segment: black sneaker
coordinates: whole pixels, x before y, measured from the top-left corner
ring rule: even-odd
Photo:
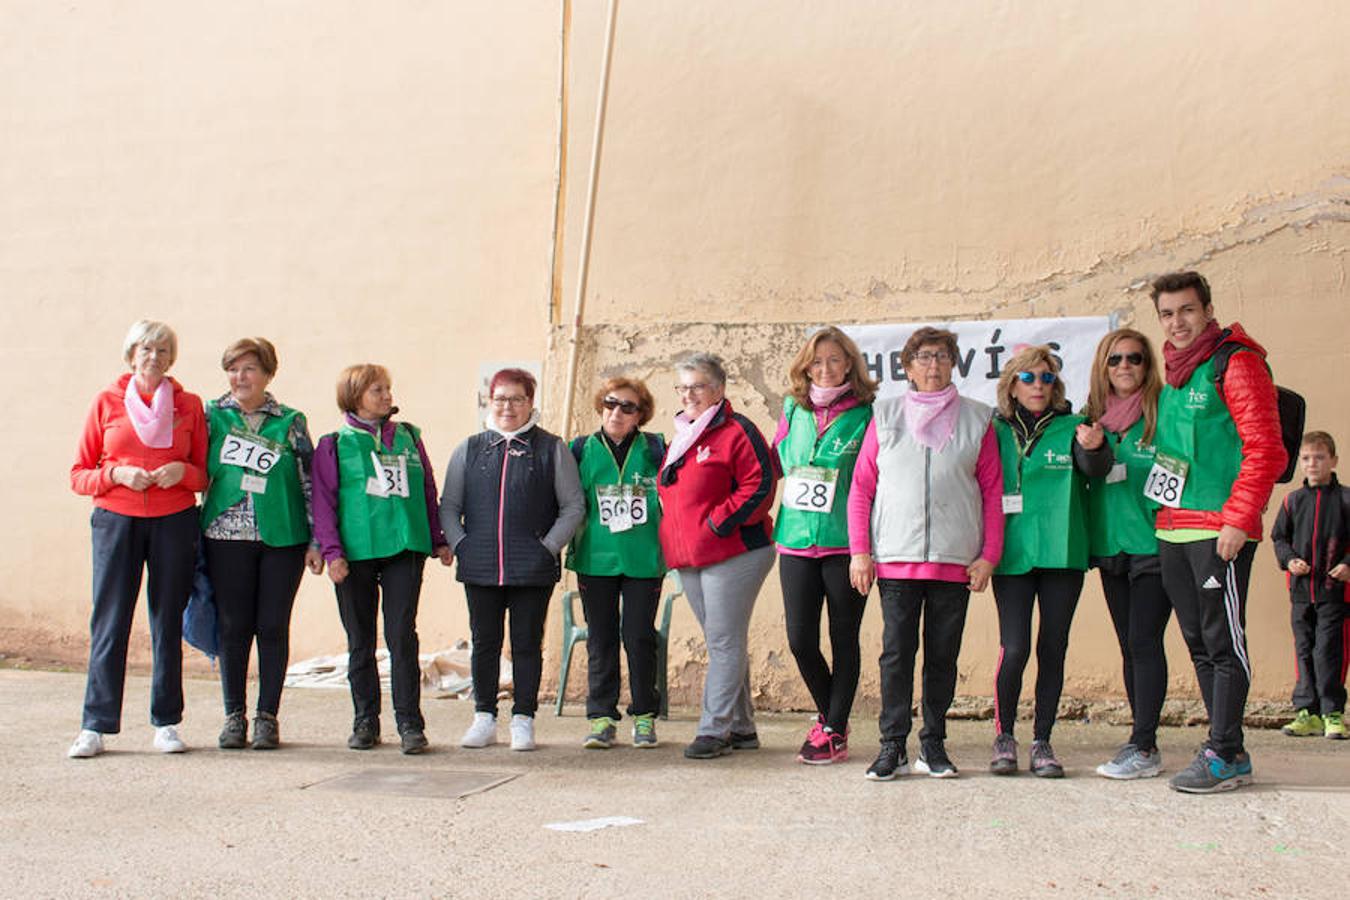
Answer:
[[[732,746],[730,742],[714,736],[699,735],[684,749],[684,756],[689,759],[712,759],[730,753]]]
[[[263,712],[259,712],[255,715],[252,748],[256,750],[270,750],[279,748],[279,727],[277,719],[274,715]]]
[[[426,750],[429,744],[422,729],[415,728],[409,728],[402,731],[400,736],[401,746],[401,752],[406,755],[417,755]]]
[[[760,742],[756,731],[744,733],[731,732],[729,735],[729,741],[730,745],[733,750],[755,750],[760,749]]]
[[[218,745],[220,749],[242,749],[247,746],[247,734],[248,722],[243,712],[236,712],[228,715],[218,738]]]
[[[380,743],[380,735],[378,719],[363,718],[357,720],[354,724],[352,733],[347,742],[349,749],[358,750],[368,750]]]
[[[889,781],[900,775],[909,774],[910,768],[904,742],[897,740],[882,740],[878,757],[866,771],[865,776],[868,780],[881,781]]]
[[[957,768],[948,757],[943,742],[930,742],[921,746],[920,754],[914,765],[914,771],[921,774],[926,774],[934,778],[953,778],[958,777],[959,773]]]

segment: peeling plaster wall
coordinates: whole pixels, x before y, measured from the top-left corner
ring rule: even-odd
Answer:
[[[1350,58],[1342,46],[1350,9],[1341,3],[1138,3],[1113,9],[1059,4],[902,4],[864,0],[829,9],[806,3],[695,0],[681,5],[625,3],[620,12],[574,429],[594,427],[585,401],[599,376],[621,371],[647,377],[661,402],[658,423],[673,414],[671,362],[688,349],[714,349],[729,359],[733,401],[768,432],[780,407],[785,365],[810,325],[845,322],[1114,313],[1156,336],[1146,280],[1162,270],[1198,265],[1212,278],[1221,319],[1241,319],[1269,348],[1278,379],[1308,396],[1311,422],[1347,442],[1346,253],[1350,243]],[[334,423],[330,384],[339,367],[362,358],[389,362],[404,415],[424,426],[435,466],[475,427],[473,384],[483,360],[545,359],[545,416],[561,410],[568,332],[548,319],[557,100],[558,7],[332,2],[201,4],[143,0],[106,7],[11,3],[0,36],[0,336],[48,451],[0,472],[8,514],[0,526],[0,566],[13,577],[0,592],[0,651],[82,662],[88,612],[87,501],[68,494],[65,473],[89,396],[119,369],[118,341],[132,318],[156,315],[178,326],[184,350],[175,374],[207,396],[224,388],[215,354],[240,334],[266,333],[282,350],[278,396],[308,411],[316,434]],[[605,4],[597,0],[575,2],[562,297],[570,321]],[[1258,695],[1288,694],[1290,644],[1283,586],[1262,546],[1249,621]],[[752,626],[756,701],[765,707],[807,704],[784,638],[777,574],[770,575]],[[1115,643],[1092,575],[1070,645],[1070,692],[1119,694]],[[327,581],[307,578],[296,609],[293,649],[297,657],[344,646]],[[988,594],[974,600],[961,663],[962,693],[988,694],[998,638]],[[461,589],[433,566],[419,617],[425,647],[468,634]],[[670,653],[675,701],[696,702],[704,657],[691,615],[678,607]],[[875,702],[880,623],[874,598],[865,618],[863,708]],[[1170,643],[1174,688],[1194,690],[1183,647]],[[556,622],[550,624],[546,687],[556,682]]]

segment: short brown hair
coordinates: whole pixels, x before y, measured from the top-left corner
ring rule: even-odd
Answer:
[[[1012,388],[1018,373],[1044,362],[1050,371],[1059,374],[1060,365],[1048,344],[1025,347],[1008,360],[1002,371],[998,382],[997,393],[998,409],[1005,418],[1011,419],[1014,414],[1014,401],[1012,395]],[[1061,409],[1065,403],[1065,386],[1062,378],[1057,378],[1051,389],[1049,409]]]
[[[1304,434],[1301,441],[1300,446],[1319,445],[1324,448],[1331,457],[1336,457],[1337,453],[1334,439],[1329,433],[1322,431],[1311,431]]]
[[[939,344],[943,345],[951,357],[953,364],[959,359],[959,351],[957,335],[951,331],[930,326],[924,326],[915,331],[907,341],[901,352],[901,363],[903,368],[908,368],[921,348],[928,344]]]
[[[227,370],[242,357],[251,353],[257,357],[260,366],[269,378],[275,375],[278,367],[278,360],[274,345],[264,337],[240,338],[227,347],[222,356],[222,369]]]
[[[854,396],[860,405],[871,403],[875,397],[878,385],[867,373],[866,364],[855,342],[836,326],[826,326],[813,333],[794,359],[788,370],[791,395],[804,410],[813,410],[814,406],[810,399],[810,380],[807,372],[815,357],[819,344],[827,341],[835,343],[850,361],[848,382]]]
[[[601,386],[594,396],[594,409],[599,414],[604,408],[603,401],[607,395],[617,390],[629,390],[638,396],[639,415],[638,428],[648,423],[654,415],[655,401],[650,391],[641,379],[632,379],[620,376],[607,379]]]
[[[1164,274],[1152,281],[1150,295],[1156,310],[1158,304],[1159,296],[1164,293],[1176,293],[1189,289],[1193,289],[1202,303],[1202,307],[1209,308],[1212,304],[1210,287],[1204,276],[1194,271],[1183,271]]]
[[[375,383],[380,380],[391,381],[389,372],[384,366],[368,363],[363,363],[346,367],[340,374],[336,386],[337,405],[342,412],[356,414],[362,395]]]

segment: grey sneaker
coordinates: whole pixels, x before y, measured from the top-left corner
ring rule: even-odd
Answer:
[[[257,750],[270,750],[279,748],[279,727],[277,719],[274,715],[263,712],[259,712],[255,714],[252,749]]]
[[[1044,778],[1064,778],[1064,768],[1057,758],[1048,740],[1046,741],[1033,741],[1030,753],[1030,769],[1034,775]]]
[[[633,732],[633,743],[636,748],[641,749],[655,748],[658,744],[655,723],[655,716],[651,714],[645,714],[634,717]]]
[[[371,749],[380,743],[380,731],[378,719],[362,718],[354,722],[352,733],[348,740],[347,745],[350,749],[363,751]]]
[[[1241,775],[1236,761],[1231,763],[1224,760],[1210,748],[1206,747],[1200,751],[1187,768],[1170,779],[1169,786],[1178,792],[1204,794],[1228,791],[1250,782],[1250,758],[1244,760],[1247,770],[1246,776]]]
[[[729,741],[732,749],[737,751],[744,750],[756,750],[760,748],[760,742],[756,731],[747,732],[733,732],[729,733]]]
[[[423,730],[414,726],[400,732],[400,751],[406,755],[417,755],[426,751],[430,745]]]
[[[228,714],[218,738],[218,745],[220,749],[242,749],[247,746],[247,737],[248,723],[245,714],[241,711]]]
[[[613,720],[608,717],[600,716],[589,720],[590,731],[583,743],[583,747],[587,749],[611,749],[616,736],[616,728]]]
[[[996,736],[993,744],[990,771],[996,775],[1014,775],[1018,769],[1018,751],[1016,739],[1010,734],[1001,733]]]
[[[1117,753],[1111,761],[1100,765],[1096,769],[1097,774],[1106,778],[1120,780],[1129,780],[1154,777],[1160,774],[1162,770],[1160,750],[1144,751],[1132,744],[1125,744]]]

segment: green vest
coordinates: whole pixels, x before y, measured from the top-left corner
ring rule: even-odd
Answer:
[[[1108,482],[1106,478],[1090,479],[1088,486],[1088,520],[1090,536],[1090,554],[1095,557],[1112,557],[1122,553],[1134,555],[1154,555],[1158,553],[1155,526],[1156,505],[1144,497],[1143,488],[1156,456],[1155,446],[1144,443],[1145,420],[1141,417],[1123,435],[1107,432],[1106,437],[1113,448],[1116,466],[1125,465],[1125,480]]]
[[[1229,498],[1242,461],[1242,445],[1234,421],[1216,387],[1213,358],[1196,368],[1187,383],[1179,389],[1164,384],[1159,402],[1158,423],[1155,442],[1157,451],[1187,462],[1189,467],[1181,499],[1180,509],[1219,511]]]
[[[396,426],[393,448],[389,451],[368,431],[345,425],[335,433],[339,479],[338,500],[338,522],[345,558],[355,560],[387,558],[408,550],[429,555],[432,549],[424,489],[425,475],[417,448],[418,433],[414,426],[401,422]],[[373,453],[378,454],[382,467],[378,480]]]
[[[601,437],[595,433],[584,439],[578,468],[582,490],[586,498],[587,515],[580,528],[572,538],[566,561],[567,568],[584,575],[611,576],[621,575],[633,578],[661,578],[666,572],[658,535],[661,513],[655,484],[662,460],[653,457],[647,435],[640,432],[635,435],[621,470],[614,455]],[[646,498],[646,516],[642,522],[633,521],[632,527],[621,531],[611,531],[602,514],[600,498],[596,490],[628,486],[629,492]]]
[[[1061,568],[1087,570],[1086,481],[1074,464],[1072,449],[1076,426],[1085,420],[1079,415],[1056,415],[1026,456],[1022,453],[1009,423],[1000,418],[994,419],[1003,470],[1004,494],[1022,494],[1023,512],[1006,515],[1003,555],[995,574],[1017,575],[1035,568]]]
[[[209,484],[202,506],[201,523],[205,529],[219,516],[251,494],[258,533],[265,545],[287,547],[308,543],[311,534],[298,467],[288,439],[293,423],[302,414],[283,405],[281,416],[265,415],[259,431],[253,431],[237,408],[222,408],[212,401],[206,407],[209,437],[207,468]],[[256,487],[260,478],[265,485],[265,490],[245,492],[245,477]]]
[[[854,406],[839,413],[818,437],[815,413],[800,407],[792,396],[784,399],[784,416],[789,423],[788,432],[777,448],[785,478],[795,466],[812,466],[837,470],[835,495],[829,513],[810,512],[792,508],[781,501],[774,530],[774,542],[791,549],[826,548],[847,548],[849,544],[847,514],[847,500],[854,467],[868,425],[872,418],[872,406],[868,404]]]

